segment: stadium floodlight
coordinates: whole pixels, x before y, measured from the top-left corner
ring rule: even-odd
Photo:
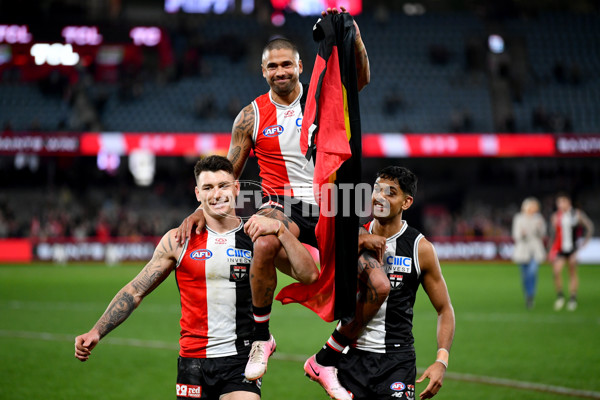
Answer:
[[[499,54],[503,53],[505,48],[505,44],[504,39],[499,35],[497,34],[493,34],[488,36],[488,47],[491,52],[495,54]]]

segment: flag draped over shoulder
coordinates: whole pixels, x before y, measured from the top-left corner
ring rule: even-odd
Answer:
[[[310,285],[295,283],[283,288],[276,297],[284,304],[298,302],[317,313],[324,320],[330,322],[334,320],[353,316],[355,311],[359,219],[355,206],[355,189],[361,178],[361,135],[356,66],[354,53],[355,31],[353,18],[347,13],[329,15],[319,20],[313,29],[313,39],[319,43],[319,48],[310,82],[301,131],[301,147],[310,162],[315,159],[314,184],[315,196],[320,207],[320,215],[316,233],[320,255],[321,270],[318,281]]]

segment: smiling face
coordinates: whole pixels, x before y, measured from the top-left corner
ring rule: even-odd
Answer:
[[[197,185],[195,189],[197,200],[201,202],[204,213],[214,218],[218,219],[235,216],[235,201],[240,189],[239,182],[234,179],[233,175],[225,171],[220,170],[215,172],[211,171],[202,171],[198,176],[197,181]]]
[[[399,216],[405,210],[411,206],[413,202],[413,197],[403,192],[398,183],[394,180],[378,177],[375,183],[372,195],[372,199],[373,217],[381,221],[387,221]]]
[[[278,49],[264,50],[262,62],[262,71],[263,75],[273,92],[282,99],[293,93],[298,86],[299,80],[299,76],[302,71],[302,63],[297,52],[291,49],[285,48]]]

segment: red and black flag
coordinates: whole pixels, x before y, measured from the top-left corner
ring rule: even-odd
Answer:
[[[302,125],[301,148],[305,151],[309,162],[315,162],[314,181],[315,195],[321,211],[316,233],[320,255],[321,269],[318,281],[311,285],[293,284],[282,289],[276,298],[284,304],[298,302],[313,310],[326,321],[354,316],[355,309],[359,221],[356,208],[356,188],[361,178],[361,134],[357,76],[354,48],[355,42],[355,29],[353,19],[348,13],[328,15],[317,22],[313,29],[313,37],[319,47],[309,87]]]

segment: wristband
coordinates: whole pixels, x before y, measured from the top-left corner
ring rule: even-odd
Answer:
[[[435,361],[438,362],[442,363],[446,368],[448,367],[449,353],[448,349],[443,348],[439,348],[437,352],[437,356]]]

